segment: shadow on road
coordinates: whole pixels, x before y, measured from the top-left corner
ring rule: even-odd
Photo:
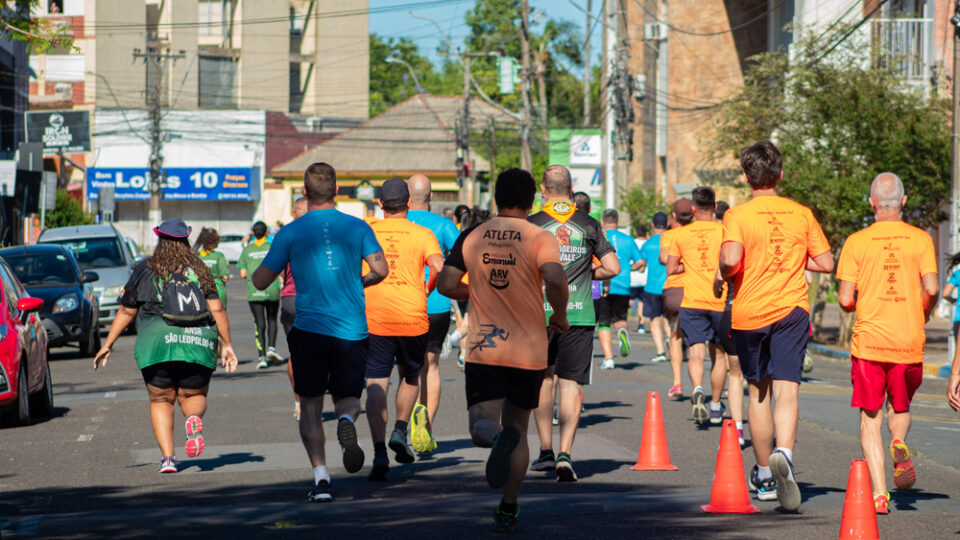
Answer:
[[[248,463],[265,462],[265,457],[247,452],[239,452],[237,453],[224,454],[215,458],[185,460],[179,463],[181,472],[194,468],[198,468],[201,472],[212,471],[222,466]]]
[[[582,428],[605,423],[615,420],[625,420],[632,421],[632,418],[624,416],[616,416],[604,414],[581,414],[579,427]]]
[[[32,419],[31,425],[36,425],[43,424],[57,418],[65,417],[69,412],[71,408],[59,406],[54,406],[51,415],[46,417],[33,416]]]
[[[816,485],[804,482],[797,482],[802,495],[802,501],[807,501],[814,498],[831,492],[838,493],[845,493],[845,489],[839,488]]]
[[[910,489],[906,490],[897,490],[892,497],[891,501],[897,510],[903,510],[916,511],[917,509],[914,505],[916,501],[939,499],[948,499],[949,496],[941,493],[927,492],[921,489]]]

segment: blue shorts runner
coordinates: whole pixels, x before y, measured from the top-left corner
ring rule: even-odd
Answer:
[[[427,348],[427,334],[416,336],[382,336],[369,334],[369,351],[366,363],[366,378],[390,378],[394,364],[396,364],[400,376],[407,382],[414,385],[418,384],[419,375],[423,365]]]
[[[776,380],[785,380],[801,383],[803,359],[806,353],[806,346],[809,339],[809,315],[804,309],[797,307],[782,319],[762,328],[751,330],[736,330],[732,331],[743,375],[748,381],[759,382],[769,377]]]
[[[723,312],[700,309],[686,308],[681,307],[679,311],[679,325],[688,344],[707,343],[717,343],[717,338],[719,334]]]
[[[663,295],[650,293],[645,291],[642,296],[643,306],[642,315],[647,318],[654,318],[664,316]]]
[[[318,397],[323,395],[328,388],[334,399],[350,397],[360,398],[365,387],[366,360],[368,352],[368,339],[352,341],[307,331],[294,327],[288,336],[288,340],[291,356],[297,359],[293,364],[293,370],[296,395],[308,397]]]

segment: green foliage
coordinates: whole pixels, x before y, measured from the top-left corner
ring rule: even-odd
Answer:
[[[634,185],[627,189],[621,190],[620,208],[629,214],[630,226],[635,232],[642,225],[649,225],[655,213],[659,211],[666,213],[670,212],[669,206],[654,188],[641,185]]]
[[[73,39],[66,34],[70,26],[56,24],[46,19],[31,16],[31,8],[39,7],[39,0],[0,0],[0,37],[26,43],[33,52],[50,52],[60,49],[71,49],[78,51],[73,45]]]
[[[426,92],[439,95],[452,94],[462,94],[462,68],[452,62],[445,63],[438,72],[428,59],[420,54],[417,45],[408,37],[383,39],[375,34],[370,34],[370,116],[375,115],[417,94],[418,90],[407,66],[402,63],[387,63],[386,58],[391,57],[400,59],[409,64]]]
[[[93,224],[94,220],[92,215],[84,211],[82,204],[72,197],[64,189],[58,189],[56,197],[56,207],[52,210],[46,212],[46,218],[45,227],[50,228]]]

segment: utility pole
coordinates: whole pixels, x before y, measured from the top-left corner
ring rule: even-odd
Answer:
[[[470,169],[470,150],[469,146],[470,124],[470,109],[469,109],[471,89],[470,80],[470,74],[471,60],[469,55],[465,55],[463,59],[464,63],[464,71],[463,90],[464,94],[463,113],[461,124],[461,133],[458,152],[458,158],[461,162],[460,172],[464,182],[469,185],[469,205],[472,206],[477,202],[478,191],[475,184],[472,180],[472,172]]]
[[[583,49],[584,57],[583,103],[583,119],[582,123],[583,127],[588,127],[590,123],[591,95],[590,94],[591,82],[590,61],[591,24],[592,0],[587,0],[586,11],[587,12],[585,25],[586,31],[586,38]]]
[[[960,0],[955,0],[955,12],[950,21],[954,25],[953,48],[952,99],[952,132],[951,137],[952,149],[951,172],[951,199],[949,221],[950,231],[948,252],[958,251],[958,228],[960,228],[960,179],[960,86],[957,79],[960,74]],[[953,356],[956,345],[956,336],[952,335],[948,341],[949,347],[949,357]]]
[[[530,93],[531,89],[530,78],[531,73],[529,33],[529,7],[528,0],[522,0],[521,7],[521,19],[522,23],[521,34],[522,89],[522,101],[523,105],[520,134],[521,142],[520,156],[522,169],[532,172],[532,158],[530,145],[531,123],[531,106]]]
[[[150,229],[154,228],[159,225],[162,219],[162,214],[160,205],[161,197],[163,157],[162,152],[163,137],[161,129],[162,113],[163,73],[163,61],[181,59],[185,57],[184,50],[176,54],[162,52],[158,49],[149,48],[143,52],[138,47],[133,53],[134,60],[142,58],[147,70],[152,69],[154,73],[154,86],[146,89],[150,105],[149,117],[150,121],[150,136],[151,150],[149,159],[150,173],[149,186],[150,194],[148,218]],[[152,235],[148,235],[144,238],[149,238],[151,244],[155,242]]]
[[[616,90],[612,80],[616,75],[616,45],[617,41],[615,13],[611,5],[614,0],[605,0],[604,5],[603,20],[604,24],[603,47],[603,78],[602,86],[606,94],[605,104],[602,108],[603,113],[602,134],[603,147],[602,152],[604,168],[603,175],[606,208],[615,208],[615,166],[616,154],[614,145],[615,137],[614,133],[615,127]]]
[[[490,185],[495,183],[497,173],[496,160],[496,152],[497,148],[496,137],[496,128],[494,116],[488,116],[488,130],[489,134],[488,145],[488,149],[490,157]],[[491,193],[493,190],[493,186],[491,185]]]

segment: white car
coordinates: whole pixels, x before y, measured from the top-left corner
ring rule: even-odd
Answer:
[[[225,234],[220,236],[220,242],[216,250],[222,252],[229,263],[237,263],[243,249],[243,235],[231,234]]]

